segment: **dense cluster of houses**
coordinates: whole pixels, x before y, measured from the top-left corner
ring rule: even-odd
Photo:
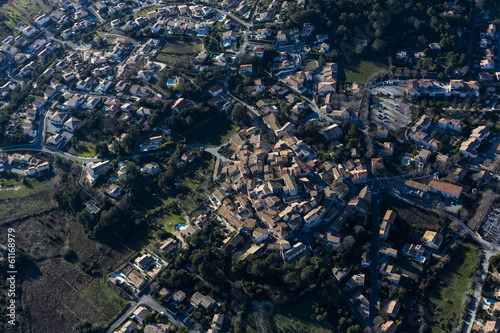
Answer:
[[[7,171],[14,171],[19,174],[26,175],[32,177],[51,171],[51,166],[49,162],[35,157],[29,154],[25,154],[13,153],[15,154],[0,153],[0,172]]]
[[[451,80],[448,82],[443,82],[431,79],[409,79],[406,84],[406,90],[407,96],[414,98],[417,97],[442,97],[465,98],[479,98],[480,83],[476,81],[465,81],[461,79]]]

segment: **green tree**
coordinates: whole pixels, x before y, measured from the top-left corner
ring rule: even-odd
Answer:
[[[378,178],[383,177],[386,175],[386,170],[385,166],[378,164],[372,168],[373,175]]]
[[[248,108],[244,105],[239,104],[234,107],[231,113],[231,116],[234,121],[239,124],[243,125],[247,124],[249,119],[248,112]]]

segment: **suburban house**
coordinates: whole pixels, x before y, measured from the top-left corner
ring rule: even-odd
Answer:
[[[183,98],[180,98],[175,101],[176,102],[172,105],[171,109],[178,114],[181,110],[189,104],[189,102],[188,100]]]
[[[443,241],[443,237],[441,234],[434,231],[429,231],[429,230],[424,233],[424,234],[422,238],[423,244],[435,250],[439,250],[440,247]]]
[[[463,188],[459,186],[442,181],[440,180],[434,179],[428,184],[429,186],[429,191],[443,196],[447,198],[458,200],[462,192]]]

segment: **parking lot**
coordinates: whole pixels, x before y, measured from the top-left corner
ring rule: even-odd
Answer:
[[[500,208],[493,208],[490,212],[487,217],[484,221],[481,226],[481,230],[483,234],[485,239],[500,244]]]
[[[404,81],[387,81],[385,82],[381,82],[376,84],[371,90],[372,95],[383,95],[388,96],[392,98],[397,97],[401,97],[403,94],[405,90],[405,86],[406,82]]]
[[[394,100],[389,98],[384,98],[373,96],[373,100],[374,102],[371,107],[371,120],[375,123],[378,128],[384,128],[390,130],[396,131],[400,128],[405,126],[411,122],[411,111],[410,106],[402,102],[398,99]]]

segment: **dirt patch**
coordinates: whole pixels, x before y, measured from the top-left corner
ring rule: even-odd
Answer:
[[[52,198],[53,189],[47,188],[35,194],[24,197],[0,200],[0,225],[20,219],[39,215],[51,210],[56,206]]]
[[[23,285],[23,300],[29,309],[32,332],[52,332],[56,327],[58,332],[72,332],[74,325],[81,320],[86,319],[103,327],[121,311],[126,302],[120,298],[106,285],[105,278],[99,279],[92,278],[60,258],[47,260],[37,264],[32,264],[27,274],[27,278]]]
[[[381,208],[381,212],[385,214],[385,210],[391,209],[397,211],[398,215],[398,219],[404,221],[409,225],[414,227],[418,229],[427,230],[439,231],[444,225],[444,220],[440,219],[438,215],[434,213],[409,204],[400,200],[390,197],[384,201]]]

